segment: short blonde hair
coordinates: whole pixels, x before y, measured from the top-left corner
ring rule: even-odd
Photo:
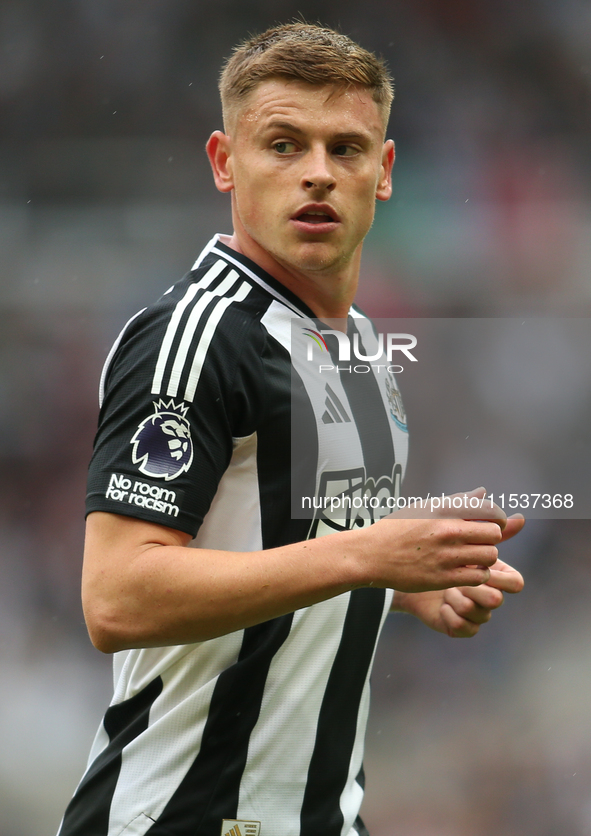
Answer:
[[[303,82],[318,86],[332,85],[345,88],[358,85],[368,89],[377,105],[386,127],[394,94],[393,80],[383,60],[360,46],[348,37],[324,26],[300,22],[294,22],[274,27],[239,44],[223,67],[219,84],[224,122],[226,126],[255,87],[263,81],[274,77]]]

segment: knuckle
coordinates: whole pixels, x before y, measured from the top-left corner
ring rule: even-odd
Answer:
[[[498,559],[498,550],[495,546],[491,546],[487,551],[487,562],[492,566]]]
[[[437,527],[439,536],[444,542],[455,543],[462,537],[462,529],[459,521],[450,519],[439,520]]]
[[[474,611],[474,602],[469,599],[465,597],[458,601],[455,606],[455,610],[457,614],[463,617],[467,616]]]
[[[493,608],[497,608],[501,606],[504,601],[504,597],[503,593],[499,590],[492,588],[490,590],[490,596],[491,602],[490,606]]]
[[[492,534],[493,538],[493,541],[497,543],[501,542],[503,536],[503,532],[500,526],[493,522],[493,530]]]

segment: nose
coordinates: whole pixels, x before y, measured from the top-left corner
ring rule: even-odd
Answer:
[[[305,189],[310,191],[315,189],[320,190],[332,191],[336,185],[336,180],[332,168],[330,156],[325,147],[319,147],[309,151],[305,158],[305,168],[303,178],[303,185]]]

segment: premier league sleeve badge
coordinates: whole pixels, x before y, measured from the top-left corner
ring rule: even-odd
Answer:
[[[166,403],[162,400],[154,403],[155,412],[141,422],[130,443],[133,445],[132,460],[138,467],[139,471],[149,477],[171,481],[188,470],[193,460],[193,447],[190,424],[186,417],[189,407],[181,403],[176,405],[172,399]]]

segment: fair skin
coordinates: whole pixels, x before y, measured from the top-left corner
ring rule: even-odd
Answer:
[[[250,553],[188,548],[191,537],[183,532],[128,517],[95,511],[87,520],[83,578],[83,603],[91,640],[103,651],[199,642],[245,628],[363,586],[396,588],[393,609],[412,613],[431,627],[452,636],[473,636],[503,601],[503,592],[518,592],[524,583],[519,573],[498,559],[497,544],[521,530],[523,518],[507,518],[501,509],[485,504],[486,512],[466,508],[460,520],[443,511],[438,518],[393,514],[367,529],[344,532],[283,547]],[[276,80],[259,83],[232,123],[233,136],[215,131],[207,147],[217,187],[232,194],[234,233],[228,244],[253,260],[300,297],[321,318],[345,317],[357,288],[362,241],[372,223],[375,201],[389,198],[394,150],[392,141],[383,141],[384,124],[368,90],[355,88],[344,91]],[[483,488],[469,495],[484,496]]]
[[[377,106],[367,90],[356,88],[341,91],[294,82],[271,80],[260,83],[238,119],[231,119],[232,136],[216,130],[206,146],[218,190],[231,193],[234,234],[228,244],[263,267],[303,300],[321,318],[346,318],[357,289],[362,244],[373,220],[376,200],[388,200],[392,192],[391,175],[394,158],[394,143],[383,140],[384,124]]]

